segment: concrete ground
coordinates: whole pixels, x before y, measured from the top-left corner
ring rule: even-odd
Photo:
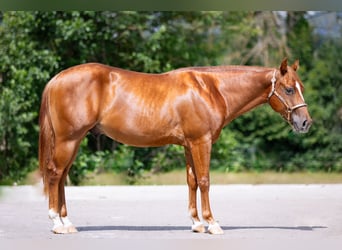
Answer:
[[[69,217],[78,229],[79,233],[67,235],[56,235],[51,233],[52,222],[48,218],[47,200],[41,193],[41,189],[34,186],[0,187],[0,240],[23,239],[33,240],[52,239],[84,239],[149,240],[175,239],[180,240],[201,240],[206,239],[212,241],[228,240],[232,244],[238,244],[242,242],[320,242],[333,243],[342,249],[342,184],[333,185],[212,185],[210,192],[212,210],[224,231],[224,235],[197,234],[190,231],[191,222],[188,216],[187,207],[187,186],[104,186],[66,187],[66,193]]]

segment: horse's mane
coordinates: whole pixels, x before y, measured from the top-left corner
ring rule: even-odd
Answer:
[[[234,65],[230,66],[203,66],[187,67],[174,70],[175,71],[181,72],[184,71],[188,71],[207,72],[214,72],[212,73],[218,72],[216,73],[225,72],[244,71],[258,72],[262,72],[266,70],[270,70],[271,68],[264,67],[258,66],[247,66],[237,65]]]

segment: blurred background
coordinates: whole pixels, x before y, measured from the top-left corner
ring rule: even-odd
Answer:
[[[290,63],[300,59],[299,75],[305,86],[304,95],[314,122],[309,134],[295,134],[286,122],[266,104],[238,118],[223,130],[220,138],[213,148],[211,167],[213,173],[223,176],[232,173],[284,173],[299,173],[303,176],[313,173],[333,173],[336,178],[342,171],[342,12],[306,12],[272,11],[202,12],[73,12],[0,12],[0,184],[26,184],[27,176],[38,169],[38,116],[42,91],[49,79],[65,68],[87,62],[98,62],[135,71],[159,73],[182,67],[213,65],[257,65],[278,68],[283,57],[288,57]],[[159,148],[138,148],[126,146],[102,136],[89,135],[83,141],[76,160],[69,174],[69,184],[79,185],[95,179],[108,174],[119,177],[124,184],[136,184],[145,179],[181,172],[184,177],[172,176],[185,184],[184,156],[183,147],[171,145]]]

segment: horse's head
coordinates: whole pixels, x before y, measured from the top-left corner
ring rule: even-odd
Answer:
[[[295,131],[302,133],[307,133],[312,123],[312,120],[310,116],[302,93],[303,91],[303,86],[296,72],[299,67],[299,63],[298,59],[292,66],[287,66],[287,59],[285,58],[282,62],[279,71],[275,70],[273,73],[272,84],[270,92],[268,96],[268,101],[271,107],[277,112],[285,119],[289,122]]]

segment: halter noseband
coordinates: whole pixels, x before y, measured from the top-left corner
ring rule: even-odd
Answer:
[[[276,70],[274,70],[272,80],[271,78],[272,85],[272,87],[271,91],[268,96],[268,101],[270,104],[270,98],[274,95],[277,97],[286,108],[287,112],[287,118],[286,116],[287,121],[291,123],[291,116],[293,111],[299,108],[307,106],[307,104],[306,103],[302,103],[294,106],[292,107],[290,107],[282,96],[278,94],[278,93],[275,88],[276,80],[275,74],[276,76]]]

